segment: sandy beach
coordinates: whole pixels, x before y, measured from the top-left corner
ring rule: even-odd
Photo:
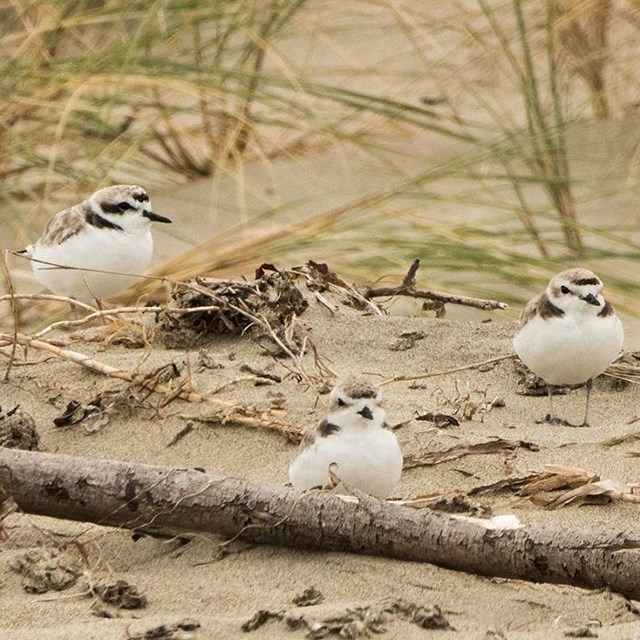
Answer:
[[[464,638],[554,638],[585,627],[602,638],[631,638],[640,632],[640,605],[608,591],[474,576],[425,564],[371,557],[262,546],[199,535],[187,544],[148,537],[134,541],[128,531],[12,513],[2,521],[3,544],[0,548],[0,637],[16,639],[217,638],[258,638],[307,637],[308,627],[292,630],[276,616],[249,633],[241,628],[261,610],[324,620],[368,607],[372,617],[399,599],[423,607],[439,607],[453,631],[422,629],[399,615],[383,614],[377,628],[385,638],[420,638],[443,634]],[[634,440],[608,448],[603,441],[632,432],[640,391],[603,376],[594,385],[592,428],[576,429],[536,423],[545,414],[547,398],[523,395],[513,358],[487,365],[410,381],[389,382],[390,378],[454,369],[509,355],[515,325],[496,312],[468,311],[465,318],[408,317],[362,313],[337,301],[331,311],[307,291],[310,306],[299,318],[298,331],[312,341],[320,358],[340,377],[354,373],[383,384],[384,406],[397,433],[405,457],[498,438],[537,444],[486,455],[470,455],[431,466],[406,469],[393,498],[409,499],[434,492],[463,500],[468,515],[516,514],[524,525],[540,523],[578,529],[624,530],[636,527],[638,505],[621,502],[547,510],[508,493],[468,497],[472,488],[540,471],[548,464],[573,466],[624,483],[638,479]],[[177,399],[161,407],[163,398],[30,348],[26,360],[20,355],[4,393],[3,407],[16,404],[34,419],[43,451],[180,467],[201,467],[214,474],[284,485],[288,466],[298,447],[276,431],[201,422],[211,408]],[[301,361],[316,387],[294,375],[290,361],[269,356],[264,341],[245,335],[214,335],[195,348],[167,349],[151,318],[57,334],[58,344],[123,370],[149,372],[173,363],[182,376],[188,367],[193,391],[242,405],[282,409],[283,420],[304,429],[322,418],[326,395],[317,393],[323,379],[309,353]],[[25,594],[24,577],[14,567],[21,557],[46,550],[55,566],[68,566],[79,575],[73,584],[61,591]],[[53,425],[72,399],[85,405],[100,394],[114,400],[103,425],[89,419],[63,428]],[[125,580],[147,599],[146,608],[124,609],[105,603],[89,592],[88,586]],[[578,421],[584,406],[583,388],[556,398],[558,414]],[[461,425],[441,427],[415,418],[431,411],[457,416]],[[322,594],[320,602],[304,608],[293,602],[311,586]],[[247,366],[282,381],[260,386],[246,379]],[[148,343],[135,340],[143,326]],[[124,394],[128,407],[115,401]],[[406,341],[407,331],[419,338]]]

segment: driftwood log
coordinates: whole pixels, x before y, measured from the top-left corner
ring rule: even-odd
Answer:
[[[362,496],[359,502],[347,502],[335,496],[319,492],[300,493],[283,487],[215,476],[191,470],[0,448],[0,491],[12,497],[23,512],[130,529],[142,529],[151,526],[182,532],[206,532],[263,543],[312,549],[345,551],[432,563],[442,567],[491,576],[560,583],[592,588],[607,587],[629,598],[640,599],[640,531],[604,532],[537,527],[497,530],[429,510],[417,510]]]

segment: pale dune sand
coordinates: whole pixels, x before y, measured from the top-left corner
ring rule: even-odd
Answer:
[[[401,619],[389,619],[383,638],[420,638],[443,634],[464,638],[550,638],[595,619],[603,627],[595,629],[600,638],[631,638],[640,633],[640,619],[618,594],[572,587],[478,577],[423,564],[340,553],[326,553],[233,543],[227,556],[219,558],[219,539],[202,536],[184,546],[147,537],[134,542],[129,532],[15,514],[4,520],[5,539],[0,548],[0,638],[59,640],[126,638],[155,626],[192,618],[202,625],[192,638],[304,638],[304,630],[288,631],[282,622],[272,620],[250,634],[240,629],[258,610],[295,610],[293,598],[312,585],[325,596],[316,612],[362,606],[402,598],[423,606],[439,605],[456,632],[426,631]],[[383,388],[390,423],[410,422],[397,432],[405,454],[481,441],[493,436],[536,442],[541,450],[465,457],[431,467],[406,470],[394,496],[406,498],[435,491],[449,494],[503,479],[510,470],[515,476],[541,470],[545,463],[574,465],[626,483],[637,480],[638,461],[624,453],[638,448],[632,442],[605,449],[601,441],[635,429],[626,423],[636,415],[640,391],[635,385],[617,391],[604,379],[594,387],[592,429],[568,429],[534,422],[545,414],[547,399],[519,396],[513,361],[506,360],[485,371],[469,370],[420,381],[421,388],[411,388],[411,382],[395,382]],[[51,423],[71,399],[86,402],[103,390],[122,388],[123,382],[111,380],[70,363],[48,358],[35,365],[16,367],[3,391],[2,406],[18,403],[37,420],[42,450],[82,456],[120,459],[180,467],[203,467],[211,473],[279,483],[287,482],[287,465],[297,449],[277,433],[238,427],[199,424],[173,446],[167,446],[186,423],[179,415],[200,415],[207,408],[176,400],[158,412],[140,409],[114,419],[98,433],[87,435],[82,424],[61,430]],[[402,374],[448,369],[511,353],[513,324],[488,313],[466,313],[468,320],[389,316],[364,316],[342,306],[335,315],[316,303],[300,318],[301,326],[337,374],[366,373],[375,381]],[[283,376],[283,382],[272,386],[232,385],[218,394],[221,398],[268,408],[273,393],[284,393],[288,422],[310,426],[322,416],[323,399],[305,384],[295,382],[283,366],[247,337],[217,336],[203,350],[223,368],[201,370],[197,349],[189,353],[195,389],[204,393],[243,374],[238,370],[243,363]],[[8,567],[9,561],[31,547],[55,545],[76,534],[89,558],[88,577],[93,581],[123,579],[136,586],[150,601],[145,609],[117,611],[119,618],[101,619],[91,613],[92,598],[82,595],[83,579],[65,591],[34,595],[24,593],[20,576]],[[638,505],[620,503],[546,511],[530,504],[512,509],[523,522],[573,527],[620,529],[637,527]],[[103,332],[97,328],[64,337],[72,347],[108,364],[131,370],[140,364],[145,371],[169,362],[183,363],[187,354],[184,350],[130,349],[87,340]],[[417,414],[435,410],[451,411],[436,400],[455,396],[469,389],[472,398],[503,396],[506,405],[447,430],[435,430],[432,423],[410,420]],[[557,398],[558,413],[577,420],[583,411],[584,389]],[[422,331],[426,335],[407,351],[391,351],[389,345],[404,331]],[[504,496],[482,501],[499,513],[511,511]],[[30,350],[29,360],[41,359],[43,354]]]

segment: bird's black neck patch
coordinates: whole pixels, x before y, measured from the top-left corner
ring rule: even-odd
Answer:
[[[86,215],[86,220],[88,224],[96,228],[100,229],[123,230],[121,226],[108,220],[104,218],[98,214],[92,211],[88,211]]]
[[[325,419],[318,425],[318,433],[320,437],[326,437],[338,432],[341,430],[339,426],[332,423]]]
[[[548,296],[544,295],[538,307],[538,313],[541,318],[561,317],[564,316],[564,311],[552,303]]]

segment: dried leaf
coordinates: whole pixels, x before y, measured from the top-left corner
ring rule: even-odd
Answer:
[[[449,426],[460,426],[460,422],[453,416],[441,413],[426,413],[416,417],[415,420],[420,421],[427,421],[432,422],[439,428],[445,428]]]
[[[497,492],[507,489],[515,492],[521,496],[526,496],[530,502],[537,506],[553,509],[569,505],[592,504],[605,504],[615,500],[640,503],[640,496],[633,493],[637,485],[628,484],[608,479],[601,480],[599,475],[580,468],[557,465],[545,465],[545,471],[524,477],[507,479],[488,485],[476,487],[469,492],[470,496],[485,493]],[[561,494],[553,493],[564,490]]]
[[[449,460],[453,460],[468,455],[499,453],[505,451],[512,451],[520,448],[524,448],[533,451],[539,451],[539,446],[534,443],[522,440],[513,441],[500,438],[495,438],[489,441],[473,444],[465,444],[457,445],[449,449],[441,451],[429,452],[417,455],[406,455],[404,462],[405,469],[423,466],[432,466]]]
[[[569,505],[594,504],[604,504],[616,500],[631,502],[640,503],[640,496],[633,494],[633,488],[626,484],[608,479],[587,484],[564,493],[544,506],[549,509],[553,509]]]

